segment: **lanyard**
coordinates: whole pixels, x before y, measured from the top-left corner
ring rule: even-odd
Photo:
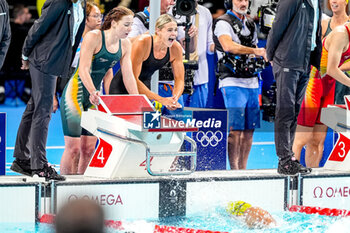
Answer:
[[[148,10],[146,9],[149,7],[145,7],[143,12],[147,15],[148,19],[150,16],[150,14]]]

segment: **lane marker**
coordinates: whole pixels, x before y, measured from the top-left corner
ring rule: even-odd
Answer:
[[[252,145],[275,145],[275,142],[271,141],[266,141],[268,142],[253,142]]]
[[[308,206],[292,205],[289,209],[290,212],[298,212],[308,214],[316,214],[330,216],[339,216],[341,217],[350,216],[350,210],[341,209],[331,208],[314,207]]]
[[[46,149],[63,149],[66,147],[64,146],[47,146]],[[6,150],[14,150],[14,147],[6,147]]]
[[[155,225],[154,228],[154,233],[229,233],[227,232],[214,231],[188,228],[170,226]],[[123,226],[123,222],[121,221],[109,220],[105,220],[105,226],[108,227],[121,231],[126,229]],[[44,214],[40,219],[40,223],[42,223],[53,224],[54,222],[55,215],[51,214]]]
[[[275,142],[271,141],[268,141],[264,142],[253,142],[252,145],[275,145]],[[46,149],[63,149],[66,147],[64,146],[47,146]],[[14,147],[6,147],[6,150],[14,150]]]

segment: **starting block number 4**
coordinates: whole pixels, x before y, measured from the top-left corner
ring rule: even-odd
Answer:
[[[107,162],[110,155],[111,155],[112,149],[112,145],[100,138],[98,146],[89,165],[90,167],[94,167],[103,168]]]
[[[343,162],[345,159],[350,149],[350,139],[344,136],[343,134],[339,133],[338,136],[339,136],[337,142],[332,151],[329,157],[329,159],[330,161]]]
[[[139,165],[141,167],[145,167],[145,170],[147,170],[146,165],[146,160],[145,160]],[[151,163],[154,157],[152,155],[150,158],[150,166],[151,164]]]

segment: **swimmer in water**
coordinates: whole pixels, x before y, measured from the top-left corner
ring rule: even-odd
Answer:
[[[268,211],[264,210],[259,207],[254,207],[248,203],[247,203],[243,201],[236,201],[234,202],[229,202],[226,208],[226,210],[230,215],[241,218],[246,224],[249,228],[266,228],[277,225],[275,220]]]

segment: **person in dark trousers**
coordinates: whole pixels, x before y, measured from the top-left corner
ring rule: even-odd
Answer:
[[[34,22],[23,45],[22,54],[22,69],[28,69],[29,67],[32,83],[32,95],[23,114],[21,122],[17,133],[17,137],[14,152],[15,159],[11,167],[13,171],[26,175],[36,175],[43,177],[47,180],[65,180],[65,177],[58,174],[53,167],[49,166],[46,156],[46,144],[48,132],[48,127],[53,106],[53,99],[56,83],[57,76],[67,77],[76,50],[81,38],[85,24],[85,0],[47,0],[42,9],[42,14],[40,18]]]
[[[0,45],[0,68],[2,67],[10,44],[11,36],[10,24],[9,13],[9,8],[7,2],[4,0],[0,0],[0,34],[1,38]]]
[[[15,98],[16,97],[20,97],[23,102],[27,103],[31,96],[31,85],[29,71],[27,70],[21,70],[21,61],[22,47],[29,30],[30,26],[27,24],[31,18],[31,14],[29,12],[29,8],[22,4],[16,4],[13,8],[12,15],[14,20],[10,23],[11,27],[11,43],[8,50],[8,54],[12,54],[6,57],[2,70],[0,77],[0,89],[5,87],[5,80],[24,80],[24,88],[23,93],[19,92],[17,85],[14,86],[16,94]],[[4,102],[6,98],[1,98],[0,103]]]
[[[304,168],[294,156],[292,149],[297,122],[297,118],[309,78],[310,64],[319,69],[320,65],[320,59],[322,46],[321,41],[321,6],[319,0],[283,0],[278,3],[276,16],[272,25],[272,28],[268,36],[266,48],[267,56],[268,60],[272,62],[273,66],[273,72],[276,82],[277,87],[275,129],[275,140],[276,152],[279,158],[278,173],[286,175],[294,175],[298,173],[310,173],[312,169]]]
[[[0,69],[2,68],[8,49],[10,44],[11,36],[10,23],[9,12],[9,8],[7,2],[4,0],[0,0],[0,34],[1,38],[0,45]],[[5,91],[3,86],[0,86],[0,103],[3,103],[5,98]]]

